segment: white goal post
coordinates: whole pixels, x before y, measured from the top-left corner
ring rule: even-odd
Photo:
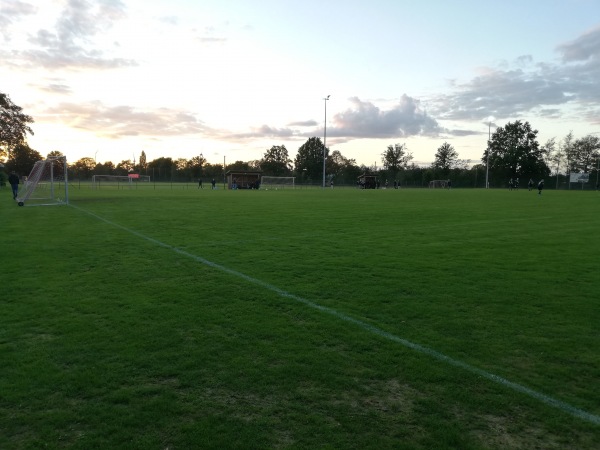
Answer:
[[[448,187],[448,180],[433,180],[429,182],[429,188],[442,188],[444,189]]]
[[[49,157],[45,160],[37,161],[26,180],[23,188],[16,198],[19,206],[29,205],[34,206],[68,204],[69,200],[68,195],[68,188],[67,161],[65,156],[59,156],[55,157]]]
[[[264,189],[295,189],[295,177],[282,177],[266,176],[262,176],[261,183],[260,187]]]

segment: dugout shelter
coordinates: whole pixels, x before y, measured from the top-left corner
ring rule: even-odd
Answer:
[[[258,189],[260,185],[261,175],[262,177],[262,172],[231,171],[226,172],[227,182],[228,189]]]

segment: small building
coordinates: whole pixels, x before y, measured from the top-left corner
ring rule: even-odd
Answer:
[[[379,186],[379,181],[377,176],[364,174],[358,177],[358,187],[361,189],[377,189]]]
[[[259,189],[261,177],[263,172],[258,172],[236,171],[233,170],[226,173],[228,189]]]

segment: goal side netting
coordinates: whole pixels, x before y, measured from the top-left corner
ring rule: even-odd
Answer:
[[[448,187],[448,180],[433,180],[429,182],[429,188],[444,188],[444,189]]]
[[[295,177],[283,177],[265,176],[261,176],[261,188],[266,189],[295,189]]]
[[[37,161],[29,175],[24,183],[24,188],[18,193],[17,200],[20,207],[26,204],[30,206],[53,205],[68,204],[69,200],[68,195],[68,187],[67,164],[66,157],[50,157],[45,160]]]

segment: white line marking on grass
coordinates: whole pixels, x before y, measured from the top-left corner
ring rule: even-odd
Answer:
[[[432,349],[412,342],[397,336],[370,324],[354,318],[329,307],[323,306],[283,290],[273,285],[208,260],[140,233],[88,211],[71,204],[70,206],[114,227],[118,228],[142,239],[208,266],[276,293],[282,297],[291,299],[317,310],[326,313],[357,326],[376,335],[400,344],[415,351],[464,370],[531,397],[571,415],[600,426],[600,416],[592,414],[549,396],[466,363],[452,358]]]

